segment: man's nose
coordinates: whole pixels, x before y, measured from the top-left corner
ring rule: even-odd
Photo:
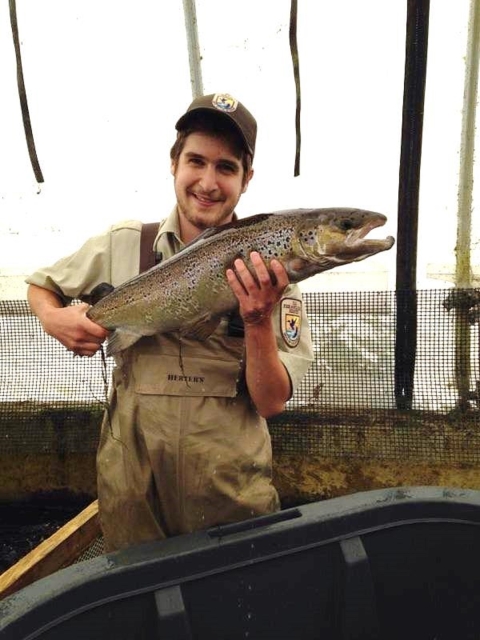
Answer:
[[[203,170],[200,180],[200,185],[204,191],[211,191],[215,189],[217,185],[217,179],[216,170],[213,165],[206,165]]]

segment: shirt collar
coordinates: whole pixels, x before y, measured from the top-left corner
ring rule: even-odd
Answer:
[[[154,246],[156,246],[157,242],[162,235],[167,234],[172,234],[181,247],[185,246],[180,236],[180,228],[178,212],[177,205],[171,211],[168,217],[161,223],[155,239]],[[234,212],[233,214],[232,221],[234,222],[238,220],[238,215]]]
[[[156,246],[157,242],[163,234],[172,234],[181,247],[185,243],[183,243],[180,237],[180,229],[178,217],[177,207],[175,206],[171,211],[168,217],[162,222],[161,222],[155,239],[154,246]]]

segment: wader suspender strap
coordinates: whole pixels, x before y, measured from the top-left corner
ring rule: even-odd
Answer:
[[[152,223],[143,224],[141,232],[140,247],[140,252],[139,273],[142,273],[147,270],[156,265],[158,261],[158,258],[153,248],[153,244],[159,228],[160,223],[156,222]]]

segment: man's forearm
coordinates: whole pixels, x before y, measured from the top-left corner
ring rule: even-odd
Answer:
[[[62,301],[59,295],[47,289],[32,284],[28,286],[27,295],[27,299],[31,310],[39,319],[42,324],[45,316],[51,309],[60,308],[64,306]]]
[[[251,397],[260,415],[267,418],[282,412],[285,408],[285,404],[291,395],[291,385],[288,373],[279,357],[274,330],[270,318],[267,322],[245,326],[246,368],[246,382]]]

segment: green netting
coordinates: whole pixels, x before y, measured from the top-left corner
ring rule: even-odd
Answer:
[[[315,362],[283,414],[270,422],[274,451],[285,453],[365,458],[400,458],[475,463],[480,459],[480,416],[477,386],[479,379],[479,341],[475,291],[430,290],[416,292],[415,364],[410,409],[399,408],[395,382],[403,374],[396,351],[398,310],[411,300],[400,292],[308,293],[304,295],[315,345]],[[46,452],[95,451],[105,398],[104,364],[99,353],[93,358],[76,358],[53,339],[45,335],[37,319],[31,315],[25,301],[2,301],[0,305],[0,450],[4,453],[11,451]],[[111,374],[112,362],[107,360],[107,378]]]

